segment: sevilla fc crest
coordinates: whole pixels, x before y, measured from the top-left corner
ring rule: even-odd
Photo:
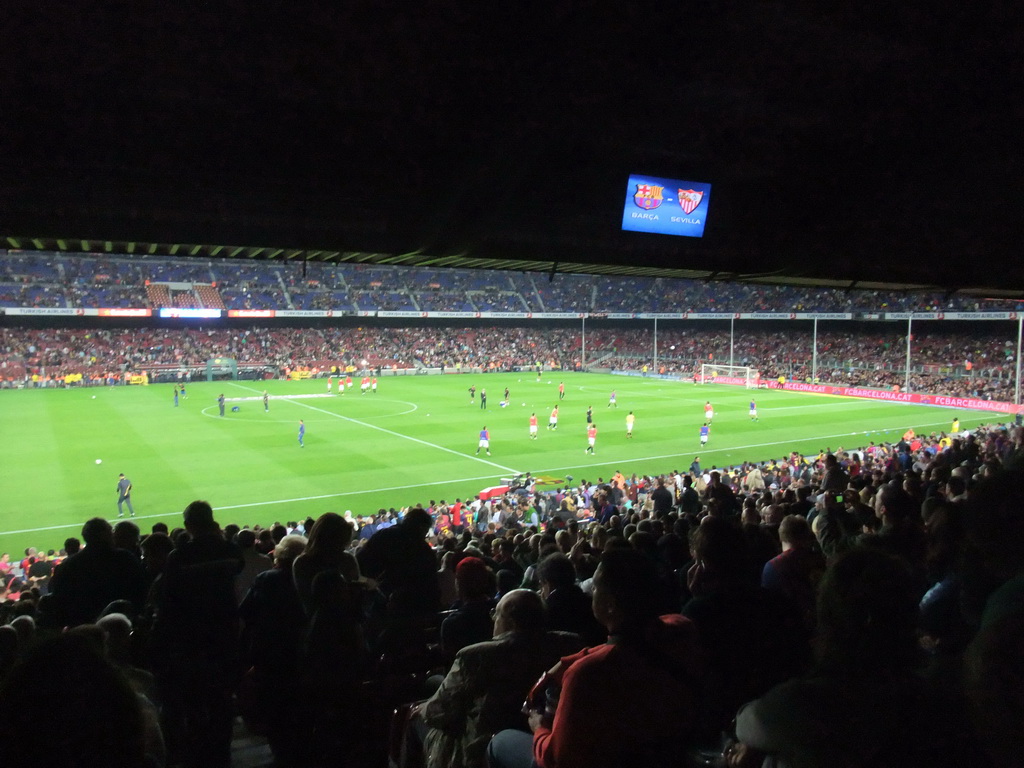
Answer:
[[[634,203],[639,207],[645,210],[652,210],[657,208],[662,204],[664,187],[647,184],[636,184],[637,190],[634,196]]]
[[[691,189],[688,190],[678,189],[678,201],[684,213],[689,214],[693,212],[700,204],[703,198],[704,192]]]

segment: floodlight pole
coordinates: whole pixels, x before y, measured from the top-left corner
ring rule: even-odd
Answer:
[[[817,337],[818,319],[814,317],[813,324],[812,347],[812,373],[811,382],[813,385],[817,380],[816,368],[817,370]]]
[[[585,313],[582,317],[581,344],[581,371],[585,370],[586,364],[585,360],[586,358],[586,346],[585,341],[586,323],[585,325],[586,317]]]
[[[910,386],[909,382],[910,376],[911,352],[912,334],[912,313],[908,320],[906,362],[905,379],[904,392],[910,392]]]
[[[730,367],[734,365],[734,327],[735,317],[730,318],[730,356],[729,363]]]
[[[1024,315],[1018,316],[1018,334],[1016,354],[1016,376],[1015,397],[1014,401],[1015,405],[1020,406],[1021,402],[1021,373],[1022,367],[1021,362],[1022,340],[1022,331],[1024,331]]]
[[[652,373],[657,373],[658,369],[658,361],[657,326],[657,318],[654,318],[653,335],[653,369]]]

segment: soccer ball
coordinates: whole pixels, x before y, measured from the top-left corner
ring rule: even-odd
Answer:
[[[522,402],[522,406],[525,407],[526,405],[525,401],[523,404]]]
[[[96,399],[96,396],[94,395],[93,394],[92,399]]]
[[[102,463],[102,460],[100,459],[96,459],[95,462],[98,465]]]

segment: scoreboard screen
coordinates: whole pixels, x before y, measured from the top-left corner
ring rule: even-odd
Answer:
[[[633,174],[629,176],[622,222],[622,230],[693,237],[702,237],[707,217],[711,185],[706,183]]]

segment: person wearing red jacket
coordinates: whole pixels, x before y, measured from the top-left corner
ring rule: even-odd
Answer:
[[[639,553],[629,549],[607,551],[594,577],[593,613],[609,632],[608,642],[565,658],[536,685],[528,721],[533,734],[510,730],[499,732],[487,747],[490,768],[518,768],[534,764],[543,768],[620,768],[627,765],[684,765],[695,715],[701,666],[695,626],[681,614],[659,615],[658,575],[653,562]]]

